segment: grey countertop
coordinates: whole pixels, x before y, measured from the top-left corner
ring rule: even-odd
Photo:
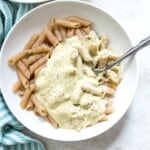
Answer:
[[[46,150],[150,150],[150,83],[150,47],[145,48],[137,54],[139,65],[140,76],[139,81],[138,87],[133,101],[130,107],[127,112],[119,122],[113,127],[109,130],[103,134],[94,138],[79,142],[59,142],[51,140],[45,139],[34,134],[27,130],[25,132],[34,137],[35,137],[42,141],[46,147]],[[127,32],[133,44],[135,44],[143,38],[150,35],[150,0],[86,0],[93,3],[94,3],[106,11],[110,14],[116,19],[117,19]]]

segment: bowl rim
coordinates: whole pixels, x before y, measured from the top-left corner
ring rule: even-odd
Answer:
[[[110,15],[109,11],[107,11],[95,5],[95,4],[83,1],[71,0],[62,0],[60,1],[51,1],[43,4],[34,8],[21,17],[19,21],[15,23],[7,35],[2,45],[0,53],[0,57],[1,59],[3,52],[4,54],[4,48],[7,42],[7,40],[11,34],[12,32],[16,27],[22,20],[33,12],[39,9],[48,5],[60,3],[65,3],[70,2],[68,3],[74,2],[72,3],[77,3],[85,5],[89,5],[87,6],[92,7],[95,9],[95,8],[101,11],[107,15],[114,21],[118,24],[120,28],[121,28],[128,39],[131,46],[132,46],[132,43],[127,33],[124,28],[120,25],[119,21],[111,15]],[[112,123],[111,126],[109,126],[104,130],[100,133],[95,134],[94,136],[92,135],[91,135],[87,137],[83,137],[79,139],[72,139],[68,140],[60,138],[51,138],[40,134],[33,131],[31,128],[27,127],[26,126],[26,125],[21,122],[24,126],[32,132],[39,136],[49,139],[59,141],[64,141],[68,142],[75,141],[80,141],[89,139],[97,136],[102,134],[112,128],[115,124],[119,122],[121,118],[122,118],[129,108],[129,107],[131,104],[135,95],[139,79],[139,67],[137,59],[137,56],[134,56],[135,62],[136,71],[135,86],[134,92],[132,94],[130,102],[128,105],[127,109],[119,116],[117,120]],[[16,116],[14,114],[11,108],[5,99],[4,100],[10,111],[17,119],[18,120],[20,119]],[[3,95],[4,92],[2,87],[2,83],[0,81],[0,88]],[[0,58],[0,67],[2,64],[2,62]],[[2,79],[3,78],[1,74],[0,75],[0,79]]]

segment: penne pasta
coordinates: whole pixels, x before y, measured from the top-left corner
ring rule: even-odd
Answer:
[[[59,29],[63,39],[65,39],[67,37],[67,33],[66,28],[62,27],[59,27]]]
[[[47,27],[51,32],[54,28],[55,26],[55,19],[52,19],[48,22]]]
[[[118,56],[114,55],[109,55],[108,58],[109,61],[114,61],[118,59]]]
[[[101,49],[104,49],[108,47],[109,42],[108,37],[104,35],[105,36],[101,36]]]
[[[31,99],[30,99],[26,107],[26,110],[33,110],[34,109],[34,105]]]
[[[54,120],[50,114],[47,115],[47,120],[54,126],[52,127],[59,128],[59,124]]]
[[[98,121],[99,122],[103,121],[107,121],[108,120],[108,116],[106,114],[102,114],[104,115],[101,115]]]
[[[75,35],[76,35],[80,38],[84,37],[83,36],[83,35],[80,28],[76,29],[75,30]]]
[[[26,50],[26,52],[28,56],[32,56],[34,54],[42,53],[51,51],[50,47],[48,45],[44,44],[41,45],[36,47],[29,50]]]
[[[63,38],[60,31],[57,26],[55,27],[54,28],[54,33],[58,41],[60,42],[64,39]]]
[[[28,80],[18,68],[16,70],[19,80],[22,84],[24,88],[28,88],[29,86],[29,81]]]
[[[85,73],[88,77],[95,78],[96,76],[92,70],[92,69],[85,65],[84,64],[83,69]]]
[[[105,75],[104,73],[102,76],[101,74],[98,78],[98,80],[99,84],[103,84],[107,83],[108,85],[108,79]]]
[[[30,74],[31,76],[29,69],[28,69],[26,65],[25,67],[25,64],[20,60],[19,62],[18,60],[16,67],[17,65],[17,67],[24,75],[27,79],[30,79]]]
[[[82,24],[81,25],[86,27],[91,25],[93,23],[91,21],[77,16],[69,16],[67,19],[67,20],[75,22]]]
[[[113,97],[115,93],[114,89],[113,89],[109,87],[105,86],[105,96],[112,97]]]
[[[105,113],[108,115],[114,112],[114,108],[113,105],[109,105],[111,106],[106,107]]]
[[[115,90],[117,89],[117,85],[113,83],[107,83],[107,86]]]
[[[80,23],[74,22],[68,20],[62,19],[56,19],[55,22],[56,25],[68,28],[79,28],[81,26]]]
[[[15,65],[16,61],[17,62],[25,56],[26,56],[27,52],[28,51],[22,51],[13,56],[8,59],[8,65]]]
[[[68,28],[67,31],[67,36],[68,38],[74,36],[75,32],[75,29],[71,28]]]
[[[38,53],[46,52],[50,50],[51,49],[47,46],[43,44],[43,45],[40,46],[29,50],[27,49],[20,52],[13,56],[8,59],[8,65],[14,65],[21,59],[27,55],[30,55]]]
[[[98,67],[100,68],[104,68],[102,67],[106,66],[108,59],[109,58],[105,56],[101,56],[98,62]]]
[[[30,66],[30,72],[31,74],[35,73],[35,70],[47,62],[48,58],[48,55],[46,55],[44,56],[36,62]]]
[[[34,75],[36,76],[40,71],[42,69],[47,66],[45,65],[47,64],[42,64],[44,65],[39,66],[35,71]]]
[[[96,95],[102,97],[105,95],[105,91],[100,89],[101,88],[98,88],[90,84],[86,83],[85,82],[82,86],[82,89],[88,93],[90,93],[94,95]]]
[[[59,41],[58,40],[52,32],[47,28],[45,28],[45,33],[50,43],[55,47],[59,44]]]
[[[12,87],[12,91],[15,93],[17,93],[22,86],[22,83],[19,81],[17,81]]]
[[[22,61],[25,65],[26,66],[28,67],[28,59],[27,58],[23,58],[21,59]]]
[[[34,77],[31,81],[30,79],[30,84],[35,84],[35,82]]]
[[[33,110],[35,114],[35,115],[40,116],[40,115],[36,107],[35,106]]]
[[[88,27],[83,27],[84,32],[87,34],[89,34],[91,31],[91,26],[86,26]]]
[[[45,53],[40,53],[42,54],[35,54],[31,56],[29,56],[29,58],[25,60],[25,64],[28,66],[34,63],[39,60],[39,59],[45,55]]]
[[[88,49],[91,55],[94,56],[97,54],[98,50],[99,49],[95,46],[97,45],[92,44],[90,45],[89,45]]]
[[[31,49],[32,47],[35,43],[39,37],[40,36],[37,32],[37,34],[32,35],[28,42],[26,44],[24,48],[25,49]]]
[[[44,44],[42,43],[46,40],[45,31],[43,30],[38,38],[34,43],[32,47],[34,48],[42,44]],[[27,47],[27,49],[28,49],[28,48]]]
[[[20,90],[16,93],[21,97],[23,97],[25,91],[24,90]]]
[[[77,48],[77,49],[82,59],[86,62],[91,62],[92,60],[92,58],[88,52],[89,51],[84,51],[84,50],[78,47]]]
[[[25,109],[29,101],[32,94],[35,89],[35,85],[31,85],[30,87],[26,89],[22,98],[20,105],[22,109]]]
[[[37,110],[41,116],[47,116],[47,110],[46,109],[37,98],[34,94],[33,96],[32,94],[31,99]]]

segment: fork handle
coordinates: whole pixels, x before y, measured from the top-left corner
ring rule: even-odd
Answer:
[[[108,64],[106,69],[108,70],[109,69],[113,66],[119,63],[130,55],[135,53],[142,49],[143,48],[149,45],[150,45],[150,36],[149,36],[145,38],[141,41],[135,46],[131,48],[120,57],[115,61],[113,63],[109,64]]]

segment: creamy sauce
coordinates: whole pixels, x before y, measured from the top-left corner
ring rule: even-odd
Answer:
[[[72,129],[79,129],[96,124],[101,116],[105,111],[106,98],[104,98],[103,91],[105,91],[104,87],[100,88],[97,78],[91,69],[90,64],[94,65],[97,57],[99,56],[99,47],[101,42],[95,32],[91,30],[90,34],[81,39],[76,36],[67,39],[61,43],[55,48],[51,57],[48,61],[46,67],[41,70],[36,77],[36,95],[41,102],[46,107],[48,111],[51,115],[58,123],[61,128]],[[95,48],[94,52],[91,53],[90,50],[91,46]],[[102,94],[97,93],[102,90]],[[91,92],[91,90],[92,89],[95,91]]]

